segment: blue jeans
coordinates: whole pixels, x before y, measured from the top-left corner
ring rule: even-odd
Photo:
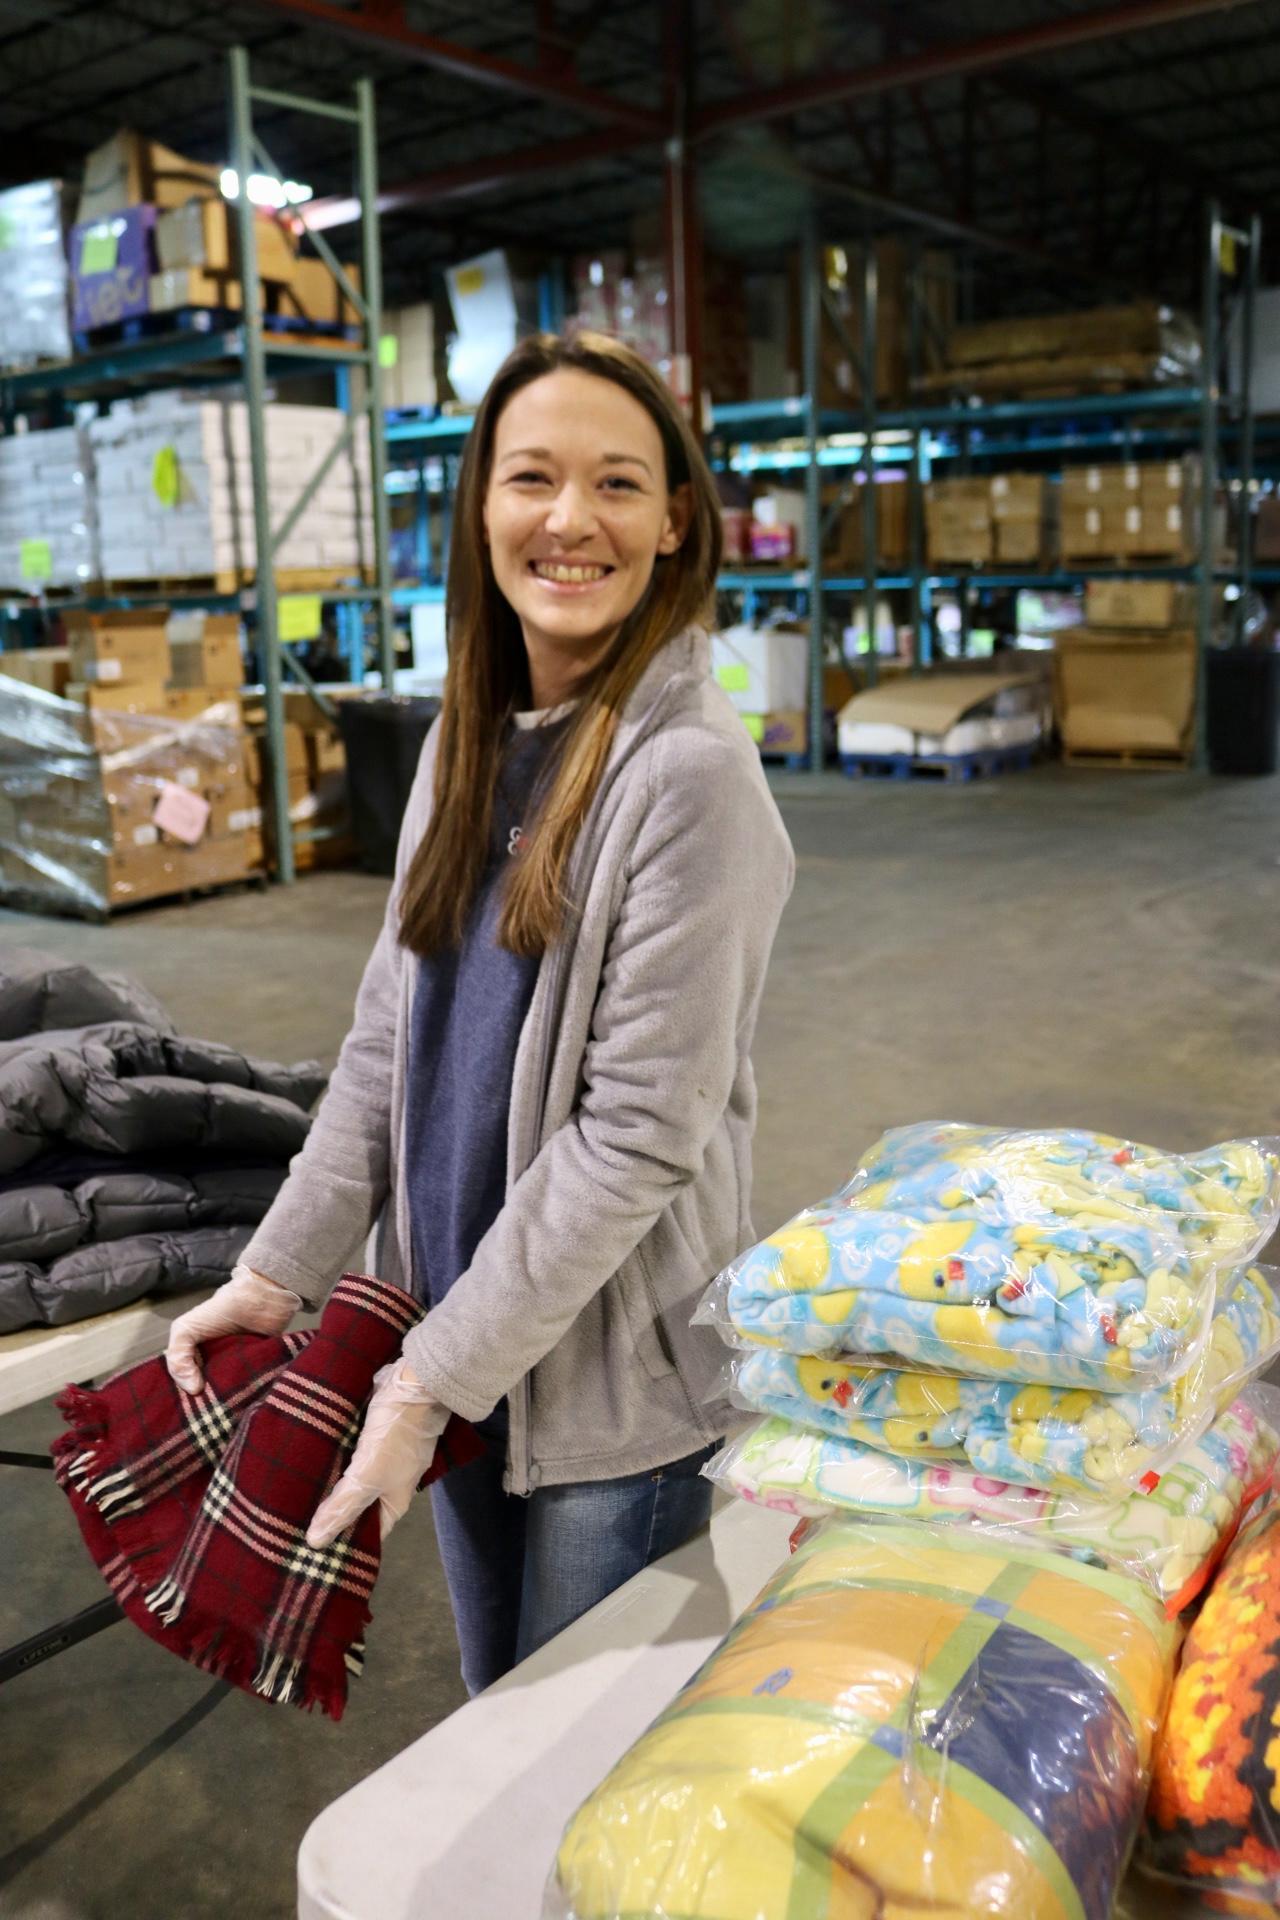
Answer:
[[[502,1490],[504,1445],[495,1435],[485,1456],[444,1476],[430,1488],[437,1539],[447,1579],[462,1656],[462,1676],[470,1695],[483,1690],[647,1565],[683,1544],[709,1520],[713,1488],[699,1471],[716,1450],[715,1444],[669,1465],[627,1477],[540,1488],[527,1497],[511,1496]]]

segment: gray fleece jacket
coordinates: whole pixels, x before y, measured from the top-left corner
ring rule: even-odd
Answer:
[[[507,1200],[467,1270],[406,1340],[405,1355],[439,1402],[474,1420],[509,1398],[509,1490],[637,1473],[681,1457],[723,1433],[727,1410],[715,1390],[725,1357],[715,1330],[688,1325],[705,1283],[753,1238],[748,1209],[756,1093],[749,1056],[770,950],[794,874],[793,853],[746,729],[710,676],[708,636],[693,629],[662,650],[623,711],[605,773],[570,862],[572,917],[542,962],[515,1060],[509,1121]],[[281,1192],[242,1258],[317,1306],[375,1224],[374,1268],[383,1278],[412,1289],[410,1199],[404,1177],[404,1088],[416,959],[398,943],[399,888],[431,814],[436,735],[427,740],[405,817],[385,923],[359,988],[354,1021],[313,1126]]]

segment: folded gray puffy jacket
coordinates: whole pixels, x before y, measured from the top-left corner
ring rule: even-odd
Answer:
[[[309,1129],[309,1111],[327,1078],[314,1061],[288,1067],[247,1057],[219,1044],[177,1036],[158,1004],[128,981],[12,951],[0,960],[0,1256],[0,1334],[35,1324],[62,1325],[139,1299],[211,1286],[224,1280],[269,1207]],[[59,1026],[86,1012],[94,1024]]]

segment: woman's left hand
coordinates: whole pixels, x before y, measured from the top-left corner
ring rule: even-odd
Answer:
[[[351,1462],[315,1513],[305,1536],[309,1547],[324,1547],[355,1522],[375,1500],[379,1503],[382,1540],[409,1507],[414,1492],[433,1460],[436,1444],[451,1414],[433,1398],[404,1359],[380,1369]]]

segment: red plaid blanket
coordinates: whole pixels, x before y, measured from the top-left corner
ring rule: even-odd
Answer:
[[[395,1358],[422,1309],[404,1291],[375,1279],[346,1274],[329,1298],[318,1329],[268,1337],[237,1335],[209,1342],[203,1350],[205,1385],[194,1397],[176,1387],[161,1357],[133,1367],[94,1391],[69,1386],[55,1403],[73,1426],[53,1444],[56,1476],[70,1500],[86,1543],[126,1616],[157,1642],[190,1662],[266,1699],[320,1707],[337,1720],[345,1707],[348,1671],[360,1672],[370,1599],[380,1566],[380,1528],[376,1504],[345,1534],[321,1550],[306,1546],[305,1527],[349,1460],[377,1369]],[[481,1444],[471,1427],[454,1417],[442,1438],[426,1482],[477,1455]]]

